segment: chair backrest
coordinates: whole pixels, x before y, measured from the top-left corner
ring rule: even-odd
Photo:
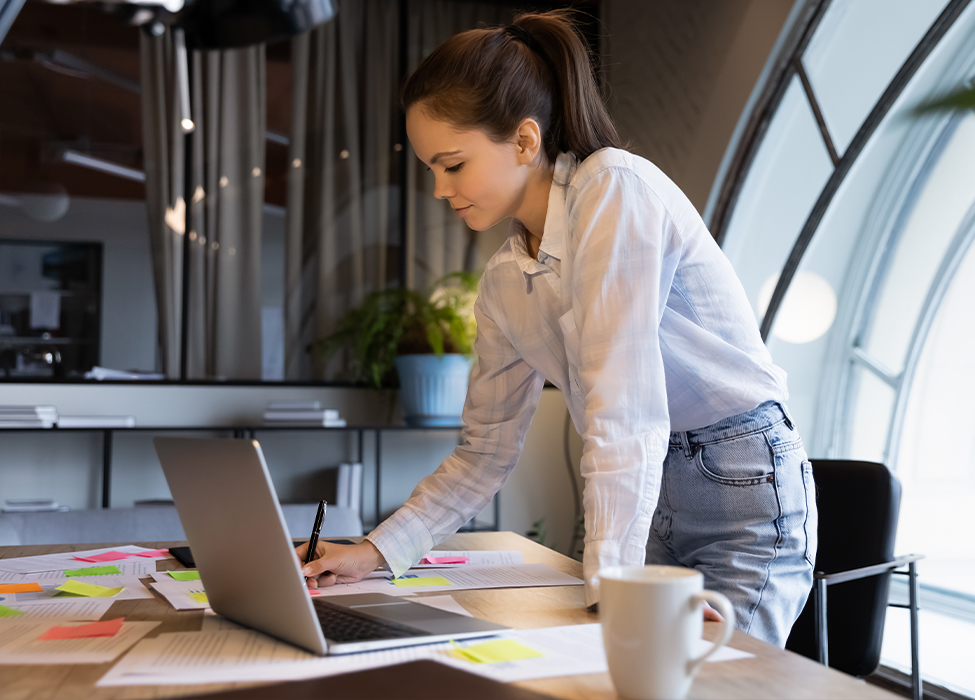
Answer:
[[[811,460],[816,484],[819,516],[816,571],[835,573],[890,561],[893,556],[901,491],[899,481],[883,464],[848,460]],[[879,663],[891,573],[880,575],[828,587],[827,613],[829,656],[830,666],[857,676],[864,676],[874,671]],[[811,595],[787,641],[786,648],[814,659],[818,658],[815,642],[813,601]]]

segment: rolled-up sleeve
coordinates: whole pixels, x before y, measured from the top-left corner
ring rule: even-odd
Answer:
[[[475,350],[477,357],[471,376],[463,414],[464,428],[460,444],[435,472],[419,483],[406,503],[366,537],[381,551],[394,575],[400,575],[443,539],[452,534],[486,506],[505,482],[520,456],[527,430],[539,400],[544,379],[523,360],[489,313],[482,282],[482,291],[475,306],[475,315],[478,329]]]
[[[658,331],[679,254],[680,238],[668,214],[647,184],[624,169],[605,168],[580,184],[569,212],[570,247],[574,250],[571,266],[572,313],[565,323],[567,348],[575,343],[576,363],[569,361],[573,389],[583,397],[581,473],[584,479],[585,530],[584,569],[589,605],[599,599],[594,576],[602,566],[644,564],[645,548],[658,495],[669,436],[669,417],[664,367]]]

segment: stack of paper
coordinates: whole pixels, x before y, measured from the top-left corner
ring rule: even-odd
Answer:
[[[271,400],[264,413],[264,424],[271,426],[305,426],[346,427],[346,421],[340,418],[339,411],[332,409],[322,409],[319,401],[285,400]]]
[[[50,428],[54,426],[58,418],[58,412],[54,406],[46,405],[2,405],[0,409],[0,428],[22,428],[27,427]]]

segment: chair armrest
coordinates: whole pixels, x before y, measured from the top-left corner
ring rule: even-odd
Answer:
[[[814,580],[825,580],[827,585],[831,585],[878,575],[924,558],[922,554],[907,554],[888,562],[846,571],[835,572],[828,574],[824,572],[814,572]]]

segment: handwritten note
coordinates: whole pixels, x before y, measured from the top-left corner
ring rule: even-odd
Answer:
[[[118,618],[114,620],[71,626],[54,626],[38,637],[39,640],[61,640],[108,637],[113,637],[121,630],[124,618]]]
[[[15,593],[38,592],[42,592],[42,588],[38,582],[31,582],[29,583],[0,584],[0,594],[6,593],[8,594]]]
[[[402,587],[440,586],[448,586],[452,585],[450,581],[440,575],[434,577],[398,578],[391,580],[395,586]]]
[[[461,647],[452,641],[454,648],[447,653],[451,656],[480,664],[492,664],[538,658],[545,656],[538,651],[513,639],[498,639],[465,647]]]
[[[75,595],[90,597],[111,597],[116,595],[123,590],[124,587],[110,588],[94,584],[91,584],[78,581],[68,580],[63,584],[58,586],[56,590]]]
[[[169,571],[168,574],[174,579],[180,581],[185,581],[200,580],[200,575],[198,570],[191,570],[189,571]]]
[[[64,570],[65,576],[72,577],[99,576],[106,575],[121,575],[122,571],[116,566],[112,565],[113,566],[91,567]]]

